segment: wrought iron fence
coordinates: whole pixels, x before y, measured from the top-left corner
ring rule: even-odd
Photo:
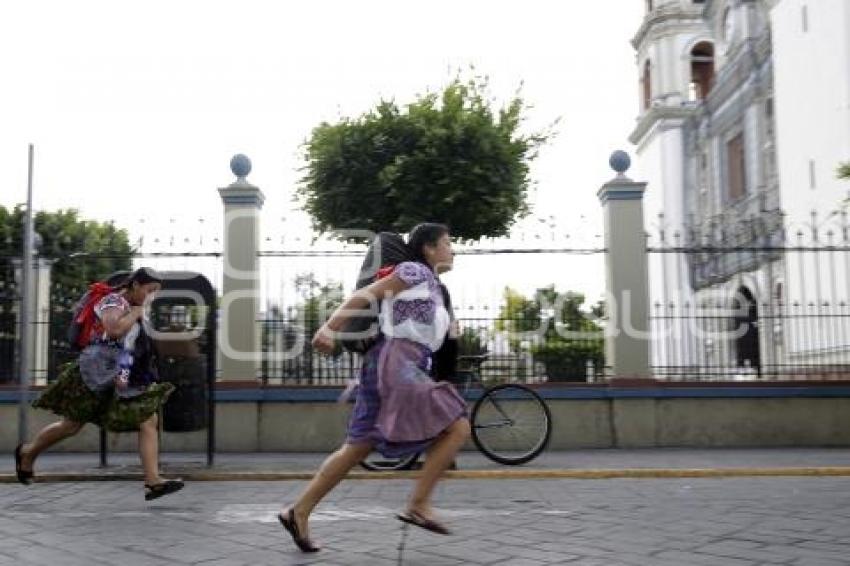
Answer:
[[[16,371],[18,360],[19,308],[19,302],[18,291],[14,276],[14,269],[11,261],[0,258],[0,384],[17,382]]]
[[[751,221],[729,230],[691,231],[671,237],[661,232],[655,245],[650,245],[650,278],[653,296],[650,319],[652,347],[651,356],[654,373],[661,378],[688,380],[763,380],[848,379],[850,373],[850,238],[846,212],[819,223],[815,214],[809,223],[792,230],[775,224]]]
[[[17,325],[17,303],[10,299],[1,298],[0,301],[0,384],[14,382],[15,378],[17,339],[18,330]]]
[[[459,318],[459,355],[486,355],[487,359],[481,366],[482,379],[523,383],[565,382],[591,382],[604,380],[604,338],[601,330],[579,338],[554,338],[551,332],[545,333],[545,329],[552,321],[512,318]],[[340,385],[357,375],[362,361],[361,355],[342,349],[332,355],[324,355],[314,351],[310,345],[311,338],[320,325],[319,320],[291,321],[280,317],[260,321],[263,356],[260,375],[264,383],[279,385]],[[542,327],[536,332],[513,333],[510,328],[526,328],[533,325]]]
[[[749,221],[738,229],[718,228],[663,233],[649,244],[651,293],[649,337],[653,372],[659,378],[688,380],[813,379],[847,378],[850,374],[850,243],[846,215],[838,215],[825,225],[812,222],[807,229],[792,231],[772,222]],[[455,309],[471,349],[490,355],[483,367],[485,376],[533,383],[602,380],[606,376],[601,329],[587,335],[559,337],[551,331],[555,315],[547,311],[549,331],[521,334],[511,331],[538,325],[540,321],[505,317],[500,308],[498,290],[533,271],[536,278],[525,289],[555,283],[562,292],[573,288],[568,277],[579,270],[579,258],[599,265],[605,251],[597,245],[541,245],[540,239],[511,247],[496,241],[468,243],[458,249],[464,273],[481,274],[487,260],[499,266],[485,277],[448,281],[456,300]],[[365,248],[354,246],[335,251],[303,238],[293,248],[260,252],[262,307],[257,325],[261,341],[258,376],[267,384],[300,385],[339,385],[356,373],[361,361],[357,355],[319,356],[308,345],[319,321],[306,321],[297,313],[312,296],[292,281],[300,275],[312,274],[320,287],[341,284],[348,292]],[[64,339],[73,303],[85,290],[85,284],[54,283],[51,292],[48,367],[35,369],[53,379],[60,365],[74,356]],[[220,289],[222,274],[220,251],[144,251],[133,255],[133,265],[147,264],[162,270],[191,270],[203,273]],[[14,380],[18,336],[16,292],[10,277],[4,277],[0,297],[0,382]],[[91,280],[108,274],[97,272],[98,254],[71,258]],[[489,292],[482,291],[485,283],[492,287]]]
[[[520,381],[582,381],[600,378],[604,370],[601,334],[587,338],[556,339],[551,336],[511,338],[504,328],[507,322],[499,312],[505,286],[518,287],[529,297],[532,289],[553,284],[562,292],[576,290],[575,274],[596,273],[600,279],[590,287],[601,290],[602,255],[598,236],[587,231],[578,237],[558,233],[549,224],[543,232],[521,234],[508,240],[490,239],[459,244],[455,252],[461,257],[459,275],[447,282],[452,290],[457,314],[470,340],[477,340],[477,352],[487,352],[490,358],[483,368],[486,375]],[[310,340],[319,322],[304,322],[299,312],[325,287],[341,286],[343,292],[350,292],[365,251],[365,246],[303,236],[264,238],[267,245],[280,247],[259,252],[261,305],[257,323],[261,347],[258,353],[258,376],[267,384],[304,385],[341,385],[358,370],[360,362],[358,355],[320,356],[311,350]],[[86,290],[87,284],[111,274],[109,253],[85,252],[55,258],[55,265],[73,265],[73,277],[54,278],[50,291],[49,321],[35,321],[49,326],[46,361],[34,370],[49,381],[56,378],[60,366],[76,356],[65,338],[73,306]],[[201,272],[220,290],[223,277],[222,253],[205,247],[221,245],[218,239],[161,236],[155,239],[147,233],[131,256],[127,266],[148,265],[162,271],[185,270]],[[0,300],[0,379],[15,380],[18,321],[13,294],[9,300]],[[509,323],[520,329],[534,322],[516,319]],[[2,280],[14,281],[13,275]]]

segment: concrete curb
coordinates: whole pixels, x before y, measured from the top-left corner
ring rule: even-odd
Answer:
[[[455,470],[446,472],[446,479],[487,479],[491,480],[506,479],[580,479],[589,480],[614,479],[710,478],[747,477],[850,477],[850,467],[786,467],[782,468],[725,468],[661,469],[654,468],[570,470],[566,469],[490,470]],[[170,469],[168,475],[177,475],[188,481],[299,481],[312,479],[314,472],[228,471],[205,470],[188,470]],[[103,481],[141,481],[142,476],[139,472],[97,473],[48,473],[37,475],[36,483]],[[418,471],[397,471],[375,472],[355,471],[348,474],[347,479],[360,480],[412,479],[418,476]],[[15,474],[0,474],[0,483],[17,483]]]

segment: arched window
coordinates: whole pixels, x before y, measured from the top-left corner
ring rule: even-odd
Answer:
[[[643,109],[646,110],[650,108],[652,94],[650,62],[648,59],[644,65],[642,78],[643,96]]]
[[[696,101],[705,99],[713,86],[714,82],[714,47],[712,43],[708,42],[701,42],[694,46],[690,53],[691,75],[691,99]]]

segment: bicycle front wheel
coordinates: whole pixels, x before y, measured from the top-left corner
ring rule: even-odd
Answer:
[[[551,434],[551,414],[544,400],[535,392],[526,386],[515,384],[502,384],[486,390],[476,402],[472,411],[472,437],[475,444],[482,453],[495,462],[510,465],[519,465],[530,461],[536,457],[546,448]]]

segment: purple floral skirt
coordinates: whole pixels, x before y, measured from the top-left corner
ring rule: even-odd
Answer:
[[[354,408],[349,424],[346,442],[350,444],[369,443],[385,457],[400,457],[423,451],[447,428],[458,419],[467,415],[466,402],[449,382],[434,382],[428,374],[432,352],[426,346],[404,339],[381,339],[365,354]]]

